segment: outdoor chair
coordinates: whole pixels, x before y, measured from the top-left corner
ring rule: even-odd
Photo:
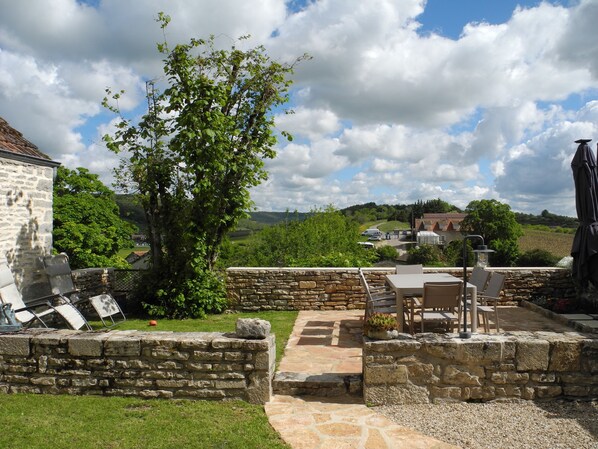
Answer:
[[[79,295],[81,292],[75,287],[72,276],[72,273],[66,253],[52,256],[46,256],[42,258],[46,273],[48,276],[53,293],[60,294],[65,297],[74,305],[81,309],[86,302],[91,306],[105,327],[109,327],[126,320],[125,316],[117,301],[110,294],[106,293],[93,296],[83,300]]]
[[[428,322],[435,322],[446,323],[446,330],[454,333],[455,323],[459,324],[460,318],[460,302],[462,290],[462,282],[428,282],[424,284],[424,290],[421,302],[417,301],[412,302],[411,317],[411,329],[415,327],[413,321],[416,315],[420,317],[420,322],[421,332],[424,332],[424,324]],[[415,310],[417,306],[418,310]]]
[[[477,266],[473,268],[472,274],[469,276],[468,282],[476,287],[478,294],[481,294],[485,288],[491,273],[482,267]]]
[[[360,281],[364,289],[366,294],[365,317],[365,322],[374,313],[384,313],[397,314],[396,299],[395,293],[384,289],[372,289],[369,285],[361,268],[358,269],[359,273]]]
[[[11,270],[6,262],[2,261],[0,264],[0,299],[4,308],[10,306],[17,321],[27,328],[37,322],[40,325],[47,328],[52,321],[52,315],[59,315],[68,327],[77,330],[83,328],[87,330],[91,330],[91,326],[83,316],[76,308],[60,295],[55,294],[34,300],[27,305],[25,304],[21,294],[17,287]]]
[[[420,264],[413,264],[409,265],[396,265],[396,274],[423,274],[423,266]]]
[[[500,332],[498,312],[498,307],[497,307],[504,284],[505,278],[504,274],[493,272],[491,275],[487,285],[483,292],[477,295],[478,300],[480,304],[477,308],[478,317],[482,316],[482,322],[484,326],[485,332],[489,332],[489,325],[488,314],[494,314],[496,329],[496,333]]]

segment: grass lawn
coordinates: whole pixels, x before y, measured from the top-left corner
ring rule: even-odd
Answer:
[[[157,319],[157,326],[149,326],[149,319],[130,319],[116,326],[115,329],[124,330],[163,331],[186,332],[234,332],[236,324],[237,318],[260,318],[269,321],[272,327],[271,332],[276,335],[276,359],[278,364],[283,354],[285,346],[292,331],[298,312],[294,311],[260,311],[262,312],[240,313],[232,313],[211,315],[204,319],[191,319],[179,320]],[[101,327],[99,322],[93,324],[95,328]]]
[[[16,395],[0,395],[0,447],[14,449],[134,449],[260,449],[264,448],[290,449],[270,426],[262,406],[238,402],[216,402],[181,400],[145,400],[130,398],[85,396]]]
[[[182,449],[290,449],[270,426],[262,406],[236,401],[148,400],[115,397],[50,395],[0,394],[0,448],[21,449],[88,449]],[[278,362],[281,357],[294,324],[298,312],[258,312],[211,315],[205,319],[173,320],[160,319],[157,326],[148,326],[149,319],[130,319],[114,328],[126,330],[198,332],[205,331],[234,332],[237,318],[261,318],[269,321],[276,336]]]

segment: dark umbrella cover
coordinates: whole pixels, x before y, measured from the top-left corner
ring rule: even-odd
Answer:
[[[598,286],[598,232],[598,171],[595,157],[588,144],[591,140],[576,140],[579,145],[571,163],[576,193],[576,206],[579,223],[573,242],[571,253],[573,259],[572,274],[582,285],[586,285],[589,280],[596,286]]]

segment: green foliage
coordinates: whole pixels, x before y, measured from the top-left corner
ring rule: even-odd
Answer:
[[[496,239],[492,241],[491,247],[495,252],[490,255],[490,264],[494,266],[507,267],[515,266],[516,262],[519,257],[519,245],[517,240]]]
[[[244,246],[236,245],[222,262],[227,266],[314,266],[319,267],[334,266],[339,267],[362,266],[369,266],[375,255],[373,251],[368,251],[356,243],[359,239],[358,224],[344,216],[339,212],[330,206],[323,210],[313,210],[305,221],[289,220],[280,224],[266,228],[255,236],[253,240]]]
[[[117,267],[124,268],[129,265],[117,254],[120,250],[133,247],[131,236],[136,230],[134,226],[119,218],[119,209],[114,198],[114,193],[102,183],[96,175],[83,168],[72,170],[60,166],[54,183],[53,216],[53,241],[54,251],[68,253],[72,269],[94,267]]]
[[[384,313],[372,313],[368,318],[365,323],[364,328],[365,331],[372,330],[388,331],[397,329],[397,324],[396,315]]]
[[[152,258],[147,293],[143,298],[150,312],[170,316],[199,316],[207,311],[220,309],[224,300],[223,289],[214,287],[217,281],[212,273],[226,234],[233,230],[251,207],[249,189],[258,185],[267,178],[263,160],[275,157],[272,109],[282,106],[288,100],[289,78],[294,65],[280,63],[269,58],[262,46],[244,51],[233,45],[230,50],[219,50],[211,36],[208,40],[194,39],[170,48],[166,41],[157,45],[163,56],[167,87],[161,92],[148,83],[148,111],[136,125],[124,118],[118,123],[115,135],[103,137],[109,149],[117,153],[127,150],[129,158],[124,160],[118,173],[121,185],[137,192],[146,215]],[[120,92],[112,95],[113,105],[105,98],[104,105],[119,115],[118,103]],[[160,12],[158,21],[164,31],[171,18]]]
[[[467,217],[461,222],[461,230],[467,233],[481,235],[484,239],[486,245],[497,252],[492,255],[492,265],[499,266],[513,266],[519,255],[517,239],[524,234],[521,226],[516,220],[515,215],[507,204],[500,203],[496,200],[480,200],[470,202],[466,209]]]
[[[393,260],[391,261],[397,260],[398,254],[396,248],[390,245],[385,245],[376,248],[376,252],[378,257],[378,260]]]
[[[534,250],[527,251],[522,254],[517,261],[517,266],[524,267],[550,267],[555,266],[559,259],[557,256],[555,256],[548,251],[540,249],[532,249]]]
[[[439,249],[435,245],[424,244],[411,248],[408,251],[407,264],[437,265],[442,262],[442,255]]]
[[[546,210],[543,210],[540,215],[527,214],[521,213],[515,213],[516,218],[519,223],[523,225],[539,225],[551,228],[560,227],[574,230],[578,227],[578,222],[577,218],[553,214]]]

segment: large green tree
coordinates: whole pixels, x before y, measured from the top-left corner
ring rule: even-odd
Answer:
[[[222,309],[224,296],[222,287],[212,271],[224,239],[251,207],[249,190],[267,178],[263,160],[275,157],[272,109],[287,103],[293,64],[284,64],[270,59],[262,46],[243,51],[234,46],[229,50],[216,49],[214,38],[204,40],[192,39],[186,44],[179,44],[171,48],[165,41],[157,46],[163,55],[166,86],[162,92],[150,84],[148,92],[149,109],[136,125],[123,117],[114,135],[105,137],[108,147],[116,152],[127,151],[127,157],[119,171],[122,182],[140,195],[147,221],[152,257],[152,268],[144,296],[152,313],[171,316],[200,316],[207,311],[216,311]],[[169,17],[161,13],[158,20],[164,30],[169,22]],[[106,100],[105,105],[120,113],[115,104]],[[114,94],[113,99],[118,100],[120,94]]]
[[[312,210],[308,218],[302,221],[289,219],[282,223],[268,227],[259,232],[248,245],[241,247],[230,256],[229,264],[246,266],[299,266],[308,267],[369,266],[376,257],[376,252],[365,249],[358,244],[359,236],[359,227],[357,222],[346,217],[339,211],[330,206],[322,210]]]
[[[98,176],[83,168],[74,170],[59,166],[54,184],[53,225],[53,246],[56,251],[69,254],[71,268],[104,267],[109,266],[123,267],[128,265],[118,254],[118,250],[133,247],[131,236],[137,229],[129,223],[120,219],[119,210],[114,197],[114,193],[99,180]]]
[[[518,239],[523,233],[521,225],[516,221],[516,217],[508,205],[493,199],[491,200],[478,200],[470,202],[465,211],[468,214],[461,224],[461,230],[467,233],[481,235],[484,239],[485,243],[492,249],[496,251],[492,256],[492,264],[499,266],[513,266],[519,256]]]

